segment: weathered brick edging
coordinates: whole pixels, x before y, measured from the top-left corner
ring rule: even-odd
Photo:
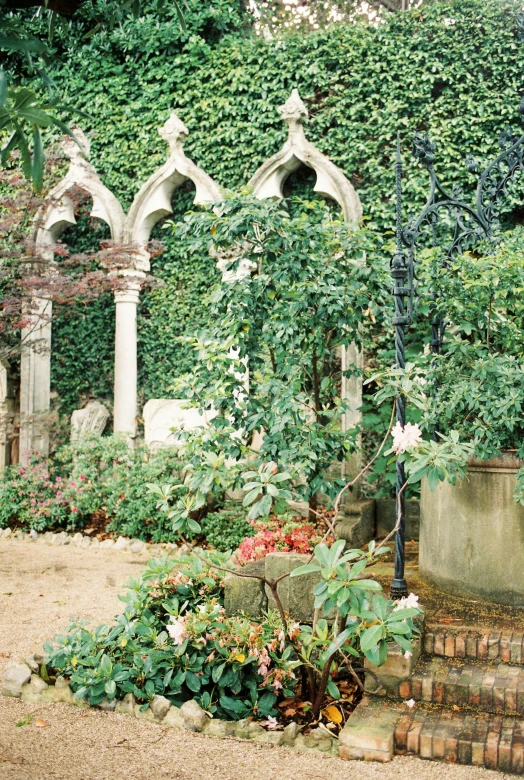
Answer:
[[[429,655],[484,660],[499,660],[506,663],[521,664],[524,658],[524,632],[518,632],[490,630],[483,631],[478,629],[456,628],[444,628],[433,626],[427,626],[424,637],[424,652]]]

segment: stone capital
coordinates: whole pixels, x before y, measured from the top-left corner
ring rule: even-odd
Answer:
[[[139,301],[140,292],[145,276],[144,272],[128,270],[130,271],[122,271],[116,275],[121,284],[120,288],[114,291],[115,304],[122,303],[133,303],[137,305]]]

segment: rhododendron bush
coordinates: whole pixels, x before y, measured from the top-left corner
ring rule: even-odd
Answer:
[[[252,716],[264,718],[278,714],[274,706],[279,696],[292,696],[297,680],[295,669],[299,662],[293,652],[291,641],[297,634],[297,624],[291,624],[284,632],[277,613],[270,613],[262,623],[243,617],[228,617],[224,614],[222,575],[192,555],[175,571],[175,562],[165,559],[152,560],[140,578],[130,583],[122,599],[125,605],[124,613],[116,618],[113,625],[91,628],[79,622],[73,622],[68,633],[55,637],[54,643],[46,644],[48,672],[66,675],[77,698],[98,704],[105,698],[121,698],[128,693],[133,693],[144,710],[155,695],[164,695],[177,706],[194,697],[210,713],[230,719]]]
[[[412,619],[421,614],[416,595],[395,603],[385,598],[377,581],[360,575],[386,548],[376,548],[372,542],[365,550],[344,550],[344,542],[340,539],[331,546],[317,544],[311,563],[294,571],[292,576],[317,570],[322,578],[314,590],[319,619],[312,626],[300,624],[282,610],[270,612],[259,621],[246,615],[226,616],[223,604],[224,574],[228,569],[225,554],[204,554],[200,549],[176,562],[165,557],[151,561],[140,577],[130,583],[123,597],[124,611],[111,624],[91,628],[76,620],[67,632],[45,646],[47,675],[65,675],[78,699],[87,699],[91,705],[133,694],[144,711],[158,694],[167,697],[175,706],[194,698],[212,715],[234,720],[246,717],[263,720],[277,717],[279,702],[300,698],[314,722],[325,700],[340,700],[342,695],[339,686],[348,663],[354,678],[365,656],[375,664],[385,663],[388,642],[395,641],[409,655],[412,649],[411,638],[417,631]],[[326,617],[335,610],[335,618],[330,624]],[[352,669],[352,657],[359,665]]]

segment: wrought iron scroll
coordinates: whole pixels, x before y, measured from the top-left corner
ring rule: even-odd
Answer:
[[[450,265],[454,258],[466,251],[475,249],[484,241],[496,244],[502,200],[508,195],[508,185],[524,172],[524,134],[516,135],[507,127],[499,137],[500,154],[479,174],[480,166],[471,154],[466,160],[466,168],[471,173],[478,174],[475,202],[471,204],[464,201],[461,189],[457,186],[449,193],[440,182],[434,169],[435,147],[427,134],[415,133],[412,154],[428,171],[430,182],[428,199],[419,214],[402,227],[402,160],[398,141],[396,160],[396,250],[391,262],[391,271],[394,282],[395,315],[393,321],[395,332],[396,364],[399,369],[405,366],[405,332],[414,319],[415,303],[416,249],[422,245],[436,247],[440,250],[434,264],[434,281],[437,281],[440,270]],[[403,488],[405,482],[404,465],[396,463],[396,513],[397,527],[395,557],[395,571],[390,590],[392,598],[397,599],[408,594],[407,584],[404,577],[405,499]],[[437,294],[435,289],[431,295],[433,313],[431,320],[432,333],[431,348],[433,354],[439,354],[443,345],[446,323],[439,311]],[[405,426],[405,399],[398,393],[396,419]],[[522,122],[524,119],[524,96],[517,107]]]

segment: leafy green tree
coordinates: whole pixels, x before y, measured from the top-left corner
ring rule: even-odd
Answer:
[[[314,519],[319,492],[332,495],[339,483],[327,474],[334,461],[344,461],[356,447],[356,430],[342,431],[341,417],[348,407],[341,395],[340,350],[353,342],[362,343],[362,327],[381,303],[384,274],[381,265],[372,269],[365,261],[366,233],[349,229],[319,202],[294,201],[292,214],[283,203],[245,194],[228,197],[213,209],[191,214],[175,230],[191,237],[193,253],[214,252],[224,275],[210,302],[215,326],[188,339],[199,353],[193,371],[179,379],[174,391],[204,409],[215,409],[220,415],[212,421],[215,427],[235,428],[248,441],[257,433],[263,433],[259,454],[260,461],[272,461],[301,475],[303,496],[309,501],[310,517]],[[349,377],[356,369],[348,369],[344,374]],[[238,440],[231,443],[238,448]]]

